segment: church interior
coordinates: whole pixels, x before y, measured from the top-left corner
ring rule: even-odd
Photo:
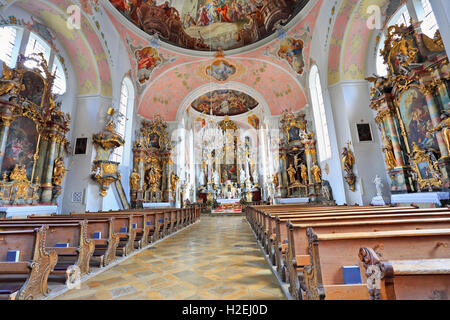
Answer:
[[[450,300],[450,63],[450,1],[443,0],[0,0],[0,300]]]

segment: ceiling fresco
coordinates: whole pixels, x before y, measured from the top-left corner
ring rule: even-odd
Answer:
[[[232,90],[215,90],[199,97],[191,104],[192,108],[199,112],[203,113],[210,114],[212,108],[212,114],[216,116],[233,116],[245,113],[254,109],[258,106],[258,102],[253,98],[245,93]]]
[[[146,2],[142,1],[110,0],[116,9],[141,29],[149,34],[156,34],[166,42],[187,49],[206,51],[214,51],[219,49],[228,50],[240,48],[261,40],[274,33],[277,24],[285,25],[301,11],[310,0],[211,0],[171,1],[173,6],[169,6],[168,1],[161,1],[150,0]]]

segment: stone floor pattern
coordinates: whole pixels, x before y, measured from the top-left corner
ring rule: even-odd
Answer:
[[[80,299],[84,300],[99,299],[103,300],[120,299],[173,300],[262,300],[285,299],[277,280],[266,261],[248,224],[243,217],[203,217],[200,222],[170,237],[83,283],[80,289],[73,289],[55,298],[61,300]]]

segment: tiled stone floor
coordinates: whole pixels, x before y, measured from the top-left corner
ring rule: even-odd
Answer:
[[[200,222],[157,244],[137,254],[125,261],[88,280],[82,284],[80,289],[73,289],[55,298],[60,300],[79,299],[122,299],[207,300],[260,300],[285,299],[277,280],[266,261],[247,222],[241,217],[202,217]]]

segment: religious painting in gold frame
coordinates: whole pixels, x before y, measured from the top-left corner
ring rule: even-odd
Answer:
[[[421,189],[425,187],[433,187],[440,188],[442,185],[442,181],[439,170],[436,163],[433,163],[430,156],[415,143],[413,141],[413,150],[410,159],[412,166],[413,171],[417,174],[417,180]]]

